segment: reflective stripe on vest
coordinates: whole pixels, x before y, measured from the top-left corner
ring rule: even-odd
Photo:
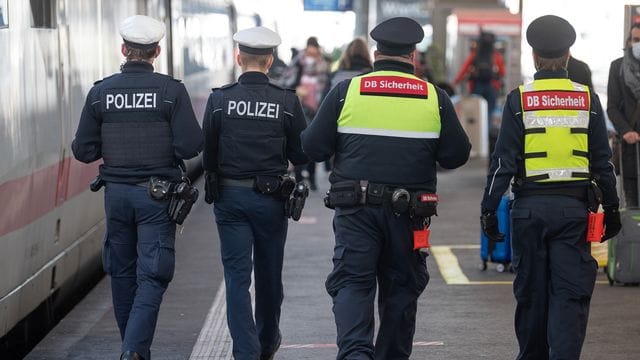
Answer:
[[[433,85],[410,74],[392,71],[379,71],[352,78],[345,99],[345,103],[338,119],[338,133],[387,136],[404,138],[435,139],[439,138],[441,126],[437,93]]]
[[[589,88],[583,85],[572,82],[568,79],[541,79],[520,87],[525,135],[524,151],[526,180],[542,182],[549,181],[572,181],[583,180],[589,177],[588,140],[588,131],[590,107],[590,97]]]

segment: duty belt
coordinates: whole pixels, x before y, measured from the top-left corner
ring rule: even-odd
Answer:
[[[226,186],[234,186],[239,187],[254,188],[254,185],[255,181],[253,178],[245,179],[240,179],[222,178],[221,181],[221,185]]]
[[[582,201],[587,201],[588,197],[587,192],[588,188],[586,187],[566,187],[562,188],[542,189],[533,189],[521,190],[513,193],[516,199],[523,197],[541,195],[564,196],[568,196],[576,198]]]
[[[293,191],[296,184],[294,179],[287,175],[277,176],[263,175],[259,175],[254,178],[240,179],[224,178],[220,179],[220,185],[225,186],[232,186],[252,189],[259,193],[266,195],[273,195],[281,199],[288,199]]]
[[[381,184],[369,183],[365,181],[344,181],[334,183],[324,199],[325,206],[332,209],[336,207],[353,207],[361,205],[366,205],[377,206],[388,205],[392,207],[394,213],[399,214],[410,212],[411,215],[416,215],[422,217],[429,217],[436,214],[436,208],[438,200],[437,195],[427,191],[412,191],[396,186]]]

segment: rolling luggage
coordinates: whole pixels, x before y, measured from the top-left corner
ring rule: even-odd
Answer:
[[[614,237],[608,240],[608,259],[606,271],[610,286],[616,283],[621,283],[627,285],[636,285],[640,284],[640,208],[630,208],[625,204],[625,208],[620,211],[622,226],[621,231]],[[640,146],[636,142],[636,171],[640,180]],[[640,181],[637,182],[638,186],[638,197],[640,201]],[[622,166],[620,166],[620,176],[623,180],[623,175]]]
[[[622,229],[616,237],[608,240],[608,252],[607,275],[610,285],[617,283],[621,283],[627,285],[640,285],[640,209],[629,210],[621,211],[622,225]]]
[[[508,268],[510,271],[511,255],[510,222],[510,198],[508,195],[504,195],[501,199],[499,206],[496,212],[498,219],[498,226],[500,233],[506,234],[503,242],[495,243],[489,240],[485,235],[482,230],[480,231],[481,237],[481,243],[480,254],[482,261],[480,268],[483,271],[487,269],[487,262],[497,263],[496,270],[499,272],[503,272]]]

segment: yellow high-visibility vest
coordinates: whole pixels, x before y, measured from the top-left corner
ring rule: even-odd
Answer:
[[[438,99],[435,87],[431,84],[413,75],[394,71],[378,71],[352,78],[345,99],[345,103],[338,119],[338,133],[387,136],[392,137],[426,139],[439,139],[441,126]]]
[[[520,86],[520,91],[522,103],[522,116],[525,132],[524,144],[525,180],[539,182],[584,180],[589,178],[588,139],[588,131],[590,108],[590,93],[588,87],[571,81],[567,79],[541,79],[525,85]]]

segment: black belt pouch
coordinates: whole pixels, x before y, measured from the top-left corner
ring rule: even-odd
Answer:
[[[423,217],[427,218],[432,216],[437,215],[437,203],[438,205],[437,195],[426,191],[417,191],[412,198],[412,210],[414,214],[419,217]]]
[[[353,181],[343,181],[332,184],[329,194],[329,202],[332,207],[353,207],[360,204],[362,195],[360,186],[359,182]]]
[[[270,195],[275,193],[279,189],[280,185],[280,181],[279,177],[275,176],[261,176],[256,176],[254,186],[257,191],[262,194]]]
[[[367,187],[367,204],[374,205],[378,206],[383,204],[385,188],[385,185],[381,184],[377,184],[369,183]]]

